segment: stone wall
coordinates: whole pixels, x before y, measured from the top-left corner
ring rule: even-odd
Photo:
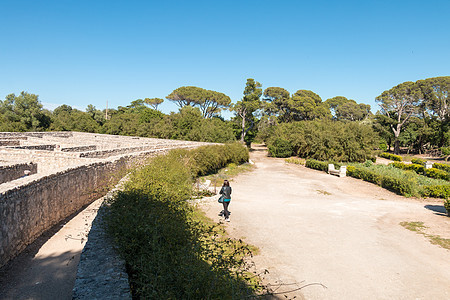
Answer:
[[[44,232],[64,219],[99,197],[107,191],[107,187],[119,180],[120,175],[123,175],[126,169],[141,163],[149,157],[167,153],[169,148],[150,150],[138,153],[117,156],[95,162],[91,162],[84,165],[69,168],[49,175],[37,174],[15,180],[14,185],[7,183],[0,185],[0,268],[18,254]],[[193,148],[202,145],[202,143],[185,143],[179,148]]]
[[[38,150],[53,151],[54,151],[55,147],[57,146],[53,144],[49,145],[37,145],[19,146],[14,146],[10,148],[19,149]]]
[[[0,165],[0,184],[14,180],[15,180],[24,176],[26,170],[30,171],[29,175],[31,175],[37,173],[37,164],[29,162],[27,163],[20,163],[9,165]]]
[[[95,145],[89,145],[85,146],[81,146],[71,147],[61,148],[61,151],[64,152],[80,152],[89,151],[93,151],[97,150],[97,146]]]
[[[19,140],[7,139],[2,140],[4,139],[0,140],[0,146],[20,146],[20,142]]]

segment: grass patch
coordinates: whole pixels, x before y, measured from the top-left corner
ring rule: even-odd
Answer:
[[[433,244],[441,246],[443,248],[450,250],[450,239],[446,239],[441,237],[438,235],[432,235],[425,233],[426,227],[423,222],[401,222],[400,225],[409,230],[423,235]]]
[[[285,161],[287,163],[301,165],[305,165],[306,160],[301,158],[286,158]]]
[[[320,194],[326,195],[330,195],[332,194],[324,190],[318,190],[316,191]]]

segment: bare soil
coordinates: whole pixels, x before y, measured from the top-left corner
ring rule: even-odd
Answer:
[[[398,223],[405,221],[424,222],[427,233],[450,239],[450,218],[446,216],[442,200],[407,198],[392,193],[375,185],[349,177],[341,178],[297,165],[285,164],[283,159],[269,158],[264,148],[257,146],[250,156],[256,165],[255,170],[238,176],[232,181],[231,222],[224,225],[231,236],[244,239],[260,249],[260,254],[253,258],[260,272],[266,269],[270,272],[264,279],[275,286],[280,297],[315,299],[450,299],[450,251],[430,243],[426,237],[406,229]],[[212,218],[220,222],[221,218],[217,215],[222,206],[213,200],[199,205]]]

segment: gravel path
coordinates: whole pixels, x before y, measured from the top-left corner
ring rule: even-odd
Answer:
[[[253,172],[240,175],[232,183],[231,222],[224,224],[232,236],[244,239],[248,242],[259,247],[261,253],[254,259],[259,270],[267,269],[271,272],[266,278],[267,282],[283,284],[277,292],[287,291],[312,283],[320,283],[327,287],[310,285],[296,292],[285,294],[291,297],[310,299],[450,299],[450,251],[430,243],[424,236],[407,230],[398,224],[403,221],[423,221],[431,233],[450,239],[450,219],[442,213],[442,201],[432,200],[409,199],[396,195],[374,185],[351,178],[340,178],[300,166],[286,164],[280,159],[268,158],[261,147],[250,154],[257,167]],[[201,204],[206,213],[215,220],[219,220],[217,213],[221,208],[216,201]]]

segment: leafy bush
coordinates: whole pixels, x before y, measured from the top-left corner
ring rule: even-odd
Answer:
[[[328,162],[324,162],[312,159],[307,159],[305,165],[306,167],[310,168],[327,172],[328,170]]]
[[[437,179],[450,180],[450,177],[448,172],[435,168],[428,168],[430,169],[426,169],[426,176],[429,177]]]
[[[279,158],[290,157],[292,154],[293,148],[290,142],[286,140],[280,138],[276,138],[269,146],[268,144],[268,150],[270,155],[274,157],[281,157]]]
[[[450,155],[450,147],[442,147],[440,148],[442,155],[446,156],[449,155]]]
[[[423,165],[415,164],[406,164],[402,162],[396,162],[388,164],[393,166],[393,167],[405,170],[410,170],[414,171],[418,174],[424,174],[425,170],[425,168]]]
[[[450,198],[450,184],[445,184],[447,185],[434,185],[424,186],[423,189],[423,196],[428,197],[443,198],[445,199]]]
[[[269,148],[280,139],[290,142],[294,154],[300,157],[309,158],[318,160],[347,161],[351,161],[362,162],[373,157],[374,150],[378,145],[378,137],[370,126],[354,122],[347,122],[320,120],[304,121],[278,124],[273,130],[267,132],[265,141]]]
[[[450,173],[450,164],[438,163],[434,163],[433,166],[433,168],[439,169]]]
[[[411,161],[414,164],[425,165],[426,161],[425,159],[416,158],[412,158]]]
[[[444,202],[444,206],[448,213],[450,212],[450,199],[446,199]]]
[[[381,157],[395,161],[402,161],[402,157],[398,155],[393,154],[385,152],[378,155]]]
[[[289,163],[301,165],[305,165],[306,161],[306,160],[299,158],[286,158],[285,161],[287,163]]]
[[[187,201],[192,193],[193,173],[209,172],[225,161],[244,160],[249,154],[243,145],[228,145],[224,146],[208,146],[190,151],[180,150],[171,151],[168,155],[156,157],[147,165],[131,173],[124,190],[111,199],[107,217],[107,230],[117,246],[120,254],[126,262],[134,299],[224,299],[229,298],[242,299],[253,295],[245,257],[251,255],[250,249],[242,242],[224,238],[215,226],[206,225]],[[203,162],[209,165],[207,169],[199,165]]]

